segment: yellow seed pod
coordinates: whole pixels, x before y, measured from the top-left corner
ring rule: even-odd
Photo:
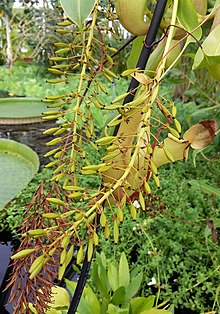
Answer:
[[[117,49],[113,47],[107,46],[107,49],[112,53],[117,53],[118,50]]]
[[[84,196],[85,194],[81,192],[75,192],[70,194],[69,193],[68,198],[72,199]]]
[[[175,162],[175,160],[173,156],[168,150],[163,147],[163,152],[164,150],[165,155],[169,161],[174,162]]]
[[[156,175],[158,174],[158,171],[156,166],[154,162],[152,160],[150,161],[151,169],[152,173]]]
[[[63,137],[59,137],[57,138],[56,138],[46,143],[46,146],[50,146],[55,145],[61,142],[62,138]]]
[[[130,206],[130,213],[133,220],[136,220],[137,215],[137,211],[136,207],[132,204]]]
[[[114,127],[119,124],[124,120],[121,119],[115,119],[113,120],[107,124],[107,127]]]
[[[110,230],[107,222],[105,226],[104,235],[105,239],[108,239],[110,235]]]
[[[179,139],[180,137],[180,135],[178,131],[173,128],[168,126],[168,129],[173,136]]]
[[[81,174],[84,175],[92,175],[98,173],[94,170],[81,170]]]
[[[87,260],[90,261],[91,261],[93,253],[93,238],[90,238],[88,241],[88,245]]]
[[[122,72],[121,75],[122,77],[130,75],[137,71],[136,67],[135,69],[128,69]]]
[[[76,262],[79,266],[80,265],[83,259],[84,255],[83,245],[82,247],[81,245],[77,253],[77,258]]]
[[[59,173],[61,174],[57,174],[55,181],[57,182],[61,180],[61,178],[62,180],[65,175],[65,173]]]
[[[109,152],[112,152],[119,149],[119,146],[115,145],[110,145],[112,146],[107,147],[107,149],[105,149]]]
[[[35,230],[30,230],[27,232],[22,234],[22,237],[28,236],[32,237],[32,236],[36,237],[34,236],[40,236],[38,237],[43,236],[45,236],[47,233],[45,229],[33,229]]]
[[[67,185],[63,187],[65,190],[72,191],[84,191],[85,189],[85,188],[73,185],[72,186],[68,185]]]
[[[157,187],[160,188],[160,182],[159,177],[153,174],[153,179]]]
[[[44,136],[45,135],[55,134],[53,133],[55,132],[60,128],[56,127],[55,128],[51,128],[43,132]]]
[[[27,256],[33,252],[37,250],[35,249],[27,249],[20,251],[12,255],[11,257],[12,261],[13,259],[17,259],[22,258]]]
[[[114,241],[116,245],[118,242],[119,236],[119,232],[118,223],[116,219],[114,221],[114,225],[113,229]]]
[[[121,208],[118,208],[117,211],[117,218],[118,222],[122,222],[123,220],[123,216],[124,218],[123,212]]]
[[[65,206],[67,204],[65,202],[57,198],[46,198],[46,200],[50,203],[57,205]]]
[[[105,227],[107,219],[106,220],[106,216],[104,212],[102,212],[100,216],[100,223],[102,227]]]
[[[97,215],[97,214],[95,211],[94,213],[90,215],[87,219],[88,223],[90,223],[94,220]]]
[[[58,274],[58,280],[62,280],[63,276],[65,272],[66,266],[65,262],[64,264],[59,267]]]
[[[111,169],[112,167],[113,169],[113,165],[112,164],[110,165],[106,165],[101,167],[98,171],[100,173],[102,173]]]
[[[118,138],[115,136],[106,136],[108,137],[103,137],[97,140],[96,143],[96,144],[101,145],[106,145],[110,144],[116,140]]]
[[[144,187],[145,191],[147,194],[151,194],[151,189],[148,183],[148,182],[145,181],[144,183]]]
[[[60,218],[60,215],[56,213],[46,213],[42,214],[42,216],[43,218],[54,219]]]
[[[65,265],[67,266],[69,264],[72,259],[74,251],[74,245],[71,245],[71,246],[67,252],[66,260],[65,261]]]
[[[104,71],[106,75],[110,76],[108,77],[114,77],[112,78],[118,79],[117,75],[113,72],[107,68],[103,68]]]
[[[32,279],[38,275],[38,274],[42,269],[44,265],[44,258],[41,263],[38,264],[30,274],[29,278],[32,280]]]
[[[51,73],[59,75],[64,75],[65,73],[59,70],[52,68],[48,68],[48,71]]]
[[[147,150],[147,154],[150,155],[153,153],[153,150],[150,144],[147,144],[147,148],[146,146]]]
[[[93,241],[95,246],[98,246],[99,240],[98,234],[95,232],[93,232]]]
[[[29,269],[29,271],[27,272],[32,273],[35,269],[35,268],[39,266],[39,264],[42,264],[43,266],[44,259],[44,255],[40,255],[42,256],[38,256],[34,261]]]
[[[64,236],[63,241],[62,239],[61,246],[62,248],[66,248],[69,244],[70,240],[70,236],[69,235],[65,235],[67,236]]]
[[[175,105],[172,105],[171,110],[172,118],[175,118],[177,113],[177,109]]]
[[[76,221],[80,221],[83,217],[83,213],[77,213],[74,217],[74,218]]]
[[[51,250],[50,249],[49,256],[53,256],[55,253],[57,249],[56,247],[54,248]]]
[[[181,126],[180,122],[176,119],[174,119],[174,123],[177,131],[180,133],[181,133]]]
[[[49,168],[52,167],[58,163],[58,160],[54,160],[56,161],[53,161],[45,165],[45,168]]]
[[[44,155],[44,157],[48,157],[56,153],[59,149],[60,148],[56,148],[52,150],[51,150]]]
[[[66,249],[63,249],[63,250],[60,255],[60,265],[63,265],[65,262],[66,257],[67,253]]]
[[[143,211],[145,211],[146,207],[145,206],[145,200],[143,196],[142,192],[139,192],[139,201]]]
[[[111,103],[114,104],[118,102],[120,102],[126,98],[130,93],[131,92],[126,92],[128,93],[124,93],[115,98]]]

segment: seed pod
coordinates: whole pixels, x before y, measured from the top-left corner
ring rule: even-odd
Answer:
[[[114,221],[113,233],[114,235],[114,241],[116,245],[118,242],[119,236],[119,232],[118,223],[116,219]]]
[[[112,77],[116,79],[118,79],[117,75],[113,72],[107,68],[103,68],[103,69],[105,73],[106,74],[110,77]]]
[[[122,77],[130,75],[137,71],[136,67],[135,69],[129,69],[122,72],[121,75]]]
[[[158,174],[158,171],[156,166],[154,162],[152,160],[150,161],[151,169],[152,173],[156,175]]]
[[[65,47],[69,45],[69,44],[62,42],[58,42],[54,43],[54,46],[59,47]]]
[[[62,248],[66,248],[69,244],[70,240],[70,235],[66,235],[65,237],[64,235],[63,241],[62,239],[61,246]]]
[[[35,230],[30,230],[27,232],[22,234],[22,237],[28,236],[32,237],[33,236],[35,237],[40,236],[38,237],[42,236],[45,236],[47,233],[48,232],[44,229],[33,229]]]
[[[172,118],[175,118],[177,113],[177,109],[176,106],[172,105],[171,112],[172,114]]]
[[[79,250],[78,250],[76,263],[79,265],[80,265],[83,259],[84,255],[83,246],[80,246]]]
[[[119,51],[117,49],[113,47],[107,46],[107,49],[112,53],[116,53]]]
[[[54,133],[55,132],[60,128],[56,127],[55,128],[51,128],[43,132],[43,134],[49,135]]]
[[[107,221],[105,213],[103,211],[100,216],[100,223],[102,227],[105,227],[106,223],[106,219]]]
[[[113,159],[119,155],[119,152],[115,152],[108,154],[100,159],[103,161],[115,160]]]
[[[70,194],[69,193],[68,198],[73,199],[84,196],[85,194],[81,192],[75,192]]]
[[[70,191],[84,191],[85,189],[85,188],[77,186],[64,186],[64,189]]]
[[[123,120],[121,119],[116,118],[118,119],[114,119],[106,125],[108,126],[106,127],[115,127],[115,126],[120,124]]]
[[[38,275],[38,274],[42,269],[44,265],[44,257],[41,262],[39,262],[37,266],[34,268],[30,274],[29,278],[32,280],[32,279]]]
[[[56,138],[46,143],[46,146],[50,146],[55,145],[61,142],[62,138],[63,137],[59,137],[57,138]]]
[[[108,239],[110,235],[110,230],[107,222],[105,226],[104,235],[105,239]]]
[[[146,207],[145,206],[145,200],[143,196],[142,192],[139,192],[139,201],[143,211],[145,211]]]
[[[53,256],[55,253],[57,249],[56,247],[54,248],[49,252],[49,256]]]
[[[96,143],[96,144],[101,145],[107,145],[112,143],[118,138],[115,136],[106,136],[108,137],[103,137],[97,140]]]
[[[60,266],[58,272],[58,280],[62,280],[63,276],[65,272],[66,266],[66,264],[64,264]]]
[[[37,257],[32,264],[29,270],[29,273],[32,273],[35,269],[35,268],[39,266],[39,264],[43,264],[44,259],[44,255],[40,255],[42,256]]]
[[[88,246],[87,259],[88,261],[92,261],[91,260],[93,253],[93,238],[90,238],[88,242]]]
[[[173,128],[168,126],[168,129],[172,135],[179,139],[180,137],[179,132]]]
[[[130,93],[131,92],[126,92],[128,93],[124,93],[115,98],[111,103],[114,104],[118,102],[120,102],[127,97]]]
[[[48,157],[52,155],[58,151],[59,149],[60,148],[56,148],[52,150],[51,150],[44,155],[44,157]]]
[[[144,187],[147,194],[151,194],[151,189],[148,183],[148,182],[145,181],[144,183]]]
[[[24,249],[26,250],[22,250],[12,255],[11,257],[12,261],[13,259],[17,259],[22,258],[27,256],[33,252],[37,250],[35,249]]]
[[[96,232],[93,232],[93,241],[95,246],[98,246],[99,240],[99,238]]]
[[[112,165],[107,165],[100,167],[101,168],[97,171],[100,173],[102,173],[111,169],[112,167],[113,169],[113,165],[111,164]]]
[[[58,205],[64,206],[67,204],[65,202],[57,198],[46,198],[46,200],[50,203]]]
[[[42,216],[43,218],[54,219],[60,218],[60,215],[55,213],[46,213],[42,214]]]
[[[136,207],[132,204],[130,206],[130,213],[133,220],[136,220],[137,215],[137,211]]]
[[[88,223],[90,223],[94,220],[97,215],[97,214],[95,211],[94,213],[90,215],[87,219]]]
[[[67,253],[66,249],[63,249],[63,250],[60,255],[60,265],[63,265],[65,262],[66,257]]]
[[[49,168],[52,167],[58,163],[58,160],[54,160],[56,161],[53,161],[49,163],[46,165],[45,164],[45,168]]]
[[[71,245],[71,246],[67,252],[66,261],[65,260],[65,265],[68,266],[68,265],[72,259],[74,251],[74,245]]]
[[[94,171],[98,170],[103,166],[105,166],[105,163],[101,163],[103,164],[92,165],[86,166],[81,169],[84,170],[96,170]]]
[[[172,161],[170,162],[175,162],[175,160],[173,156],[167,149],[163,148],[165,154],[168,160]]]
[[[66,53],[72,50],[69,48],[62,48],[64,49],[60,49],[55,52],[57,54],[61,54]]]
[[[153,179],[157,187],[160,188],[160,182],[159,177],[153,174]]]
[[[176,119],[174,119],[175,126],[178,132],[181,133],[181,126],[180,122]]]
[[[59,70],[52,68],[48,68],[48,72],[59,75],[64,75],[65,73]]]
[[[118,208],[117,211],[117,218],[118,222],[122,222],[123,220],[123,215],[124,217],[123,212],[121,208]]]

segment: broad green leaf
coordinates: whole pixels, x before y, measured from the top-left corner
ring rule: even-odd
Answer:
[[[220,40],[219,42],[220,34],[220,23],[207,37],[204,41],[202,45],[203,49],[203,52],[199,47],[195,56],[194,63],[192,68],[193,70],[198,69],[205,67],[208,67],[214,64],[219,64],[220,62]]]
[[[113,304],[109,304],[107,314],[116,314],[120,313],[121,314],[129,314],[129,309],[127,308],[120,308],[117,306]]]
[[[137,63],[140,53],[141,50],[144,42],[145,36],[139,36],[133,40],[132,47],[130,54],[127,60],[127,67],[128,69],[132,69],[136,67]]]
[[[114,293],[112,297],[112,303],[115,305],[119,305],[124,304],[126,299],[125,300],[126,296],[126,291],[124,286],[120,286]]]
[[[126,301],[129,301],[138,291],[140,287],[142,281],[143,275],[144,274],[140,273],[135,277],[134,277],[128,285],[126,289]]]
[[[102,264],[98,264],[98,261],[96,261],[93,266],[92,273],[92,280],[97,290],[101,295],[101,296],[106,297],[108,296],[108,282],[106,270],[103,266]]]
[[[148,310],[152,308],[154,304],[155,298],[155,296],[150,296],[146,298],[145,297],[141,297],[133,298],[130,302],[130,314],[139,314],[145,310]]]
[[[63,288],[58,286],[54,286],[53,288],[52,286],[51,297],[51,301],[50,305],[52,309],[53,308],[69,307],[70,303],[70,298],[69,294],[66,289]],[[48,311],[47,313],[49,313]]]
[[[111,263],[108,268],[108,279],[110,287],[114,292],[119,286],[119,277],[117,268],[115,267],[113,263]]]
[[[127,287],[130,281],[130,275],[128,262],[126,256],[124,252],[121,255],[119,265],[119,286],[122,286]]]
[[[199,24],[197,14],[195,10],[195,8],[192,2],[192,0],[179,0],[178,5],[178,10],[177,14],[179,22],[183,28],[185,28],[188,32],[192,32]],[[197,30],[192,33],[194,37],[199,41],[202,35],[202,30],[200,26]],[[187,40],[187,44],[191,43],[189,42],[193,42],[196,40],[191,36],[189,36]]]
[[[77,283],[69,280],[67,279],[65,279],[66,286],[71,295],[73,295],[75,291]]]
[[[213,195],[212,194],[219,196],[220,196],[220,189],[216,188],[213,187],[201,181],[195,180],[189,180],[188,183],[189,184],[194,188],[199,190],[205,193]]]
[[[61,4],[62,7],[65,13],[80,29],[82,28],[85,21],[88,17],[92,11],[96,1],[94,0],[60,0]]]
[[[90,309],[90,313],[93,313],[100,314],[100,304],[96,295],[93,291],[92,288],[88,285],[87,285],[84,290],[84,297],[88,304]]]
[[[1,180],[0,189],[0,210],[18,194],[21,190],[25,188],[30,181],[38,170],[39,166],[39,160],[38,156],[32,149],[25,145],[11,140],[4,139],[0,139],[0,176]]]

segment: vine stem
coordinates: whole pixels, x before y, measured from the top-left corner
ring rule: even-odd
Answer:
[[[164,12],[168,0],[158,0],[155,9],[149,28],[139,59],[137,64],[137,68],[144,70],[152,50],[153,43],[155,42],[156,37]],[[82,295],[90,268],[92,259],[89,262],[87,259],[87,252],[86,254],[83,263],[78,283],[72,300],[67,314],[75,314]],[[128,89],[130,93],[125,99],[123,103],[124,105],[134,99],[135,93],[139,83],[136,79],[132,78],[131,82]],[[114,135],[116,135],[118,130],[119,126],[115,126]],[[97,224],[99,219],[100,215],[97,215]]]

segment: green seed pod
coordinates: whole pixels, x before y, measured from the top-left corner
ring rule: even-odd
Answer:
[[[22,250],[12,255],[11,257],[12,261],[13,259],[17,259],[22,258],[27,256],[33,252],[37,250],[35,249],[24,249],[26,250]]]

